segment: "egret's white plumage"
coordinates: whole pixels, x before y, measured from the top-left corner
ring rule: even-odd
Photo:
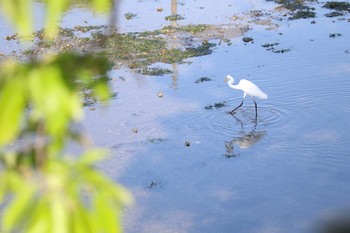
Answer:
[[[268,97],[264,92],[260,90],[258,86],[257,86],[253,83],[245,79],[241,79],[239,83],[236,85],[232,84],[234,83],[234,79],[232,76],[228,75],[227,74],[225,81],[226,82],[227,81],[229,86],[234,89],[242,90],[244,92],[243,97],[243,99],[240,105],[230,112],[232,114],[237,109],[242,106],[244,100],[247,94],[248,95],[252,97],[255,104],[256,114],[257,117],[257,105],[254,99],[254,97],[257,97],[261,99],[267,99]]]
[[[239,83],[236,85],[232,84],[234,83],[234,79],[232,76],[228,75],[227,74],[225,81],[228,81],[228,84],[231,88],[236,89],[242,90],[244,93],[243,98],[245,98],[247,94],[248,95],[252,97],[257,97],[261,99],[267,99],[268,97],[265,93],[260,90],[258,86],[257,86],[253,83],[245,79],[241,79]]]

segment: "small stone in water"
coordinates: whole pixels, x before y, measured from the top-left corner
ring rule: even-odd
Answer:
[[[185,146],[190,147],[190,143],[191,142],[187,141],[185,142]]]
[[[158,94],[157,94],[159,98],[162,98],[164,96],[162,92],[158,92]]]
[[[253,38],[249,37],[245,37],[241,40],[243,40],[243,42],[248,43],[249,42],[253,42]]]

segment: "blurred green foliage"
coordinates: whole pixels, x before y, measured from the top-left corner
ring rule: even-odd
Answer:
[[[130,203],[132,199],[128,192],[95,168],[95,164],[105,157],[106,152],[86,147],[87,142],[85,133],[76,129],[83,116],[83,99],[87,92],[89,96],[99,101],[107,100],[111,95],[109,87],[107,74],[112,66],[105,57],[88,54],[81,55],[72,53],[51,55],[42,55],[38,57],[34,57],[28,62],[20,62],[11,60],[0,63],[0,191],[1,215],[0,232],[58,232],[121,232],[120,214],[123,206]],[[26,36],[32,33],[32,15],[30,11],[32,4],[32,0],[0,0],[0,7],[17,28],[19,35]],[[69,7],[71,0],[46,0],[46,14],[50,16],[46,21],[45,32],[48,40],[56,35],[58,21],[63,11]],[[66,144],[74,142],[87,150],[81,155],[65,155]],[[111,0],[91,0],[89,2],[96,11],[111,7]]]
[[[2,214],[3,216],[1,226],[3,232],[27,232],[40,233],[55,232],[59,233],[66,232],[121,232],[120,214],[122,206],[131,201],[130,195],[126,190],[104,176],[100,172],[93,168],[94,163],[101,159],[101,151],[90,151],[77,160],[59,159],[51,159],[46,161],[39,170],[26,167],[21,167],[21,169],[6,169],[0,172],[1,179],[0,184],[0,201],[6,201],[5,195],[12,194],[11,202],[8,203]]]
[[[1,90],[0,99],[0,108],[2,112],[0,115],[0,146],[10,143],[15,140],[19,132],[30,126],[41,123],[43,129],[42,133],[50,137],[49,143],[48,147],[55,152],[60,149],[69,130],[71,121],[76,121],[81,119],[82,115],[82,107],[81,94],[86,88],[93,92],[100,100],[107,100],[109,96],[108,79],[106,75],[111,66],[106,59],[90,55],[60,54],[56,56],[49,56],[45,59],[40,61],[32,61],[25,64],[21,64],[11,61],[2,64],[0,76],[0,86]]]

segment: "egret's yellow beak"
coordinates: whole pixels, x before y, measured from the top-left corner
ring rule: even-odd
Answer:
[[[228,80],[227,76],[224,80],[224,82],[227,82]]]

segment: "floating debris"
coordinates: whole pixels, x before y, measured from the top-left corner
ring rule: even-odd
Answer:
[[[223,154],[224,157],[228,159],[233,158],[239,157],[241,155],[239,154],[235,154],[231,153],[233,154],[227,153]]]
[[[205,109],[208,110],[212,110],[213,108],[213,106],[212,105],[209,105],[205,106]]]
[[[164,96],[162,92],[158,92],[157,96],[160,98],[162,98]]]
[[[246,37],[242,38],[243,42],[247,43],[252,42],[253,44],[253,38],[251,37]]]
[[[221,108],[226,106],[226,101],[222,101],[224,102],[219,102],[214,104],[214,107],[217,108]]]
[[[329,38],[335,38],[343,35],[339,33],[330,33],[329,36]]]
[[[136,17],[137,15],[133,13],[129,13],[131,12],[124,14],[125,18],[128,20],[130,20]]]
[[[326,14],[323,14],[327,17],[331,18],[335,17],[344,16],[344,13],[343,13],[339,11],[334,11]]]
[[[209,105],[205,106],[205,109],[208,110],[213,110],[213,108],[214,108],[218,109],[226,106],[226,104],[227,106],[226,101],[224,101],[220,102],[214,103],[214,105]]]
[[[152,189],[155,185],[156,187],[157,183],[152,181],[148,187],[150,189]]]
[[[208,81],[212,81],[212,79],[208,77],[202,77],[194,81],[194,83],[198,83],[196,84]]]
[[[285,53],[290,51],[290,49],[280,49],[278,50],[274,50],[271,52],[276,53]]]
[[[17,35],[15,33],[14,35],[8,36],[6,36],[6,40],[9,40],[7,41],[12,40],[16,40],[17,38],[16,39]]]
[[[185,144],[186,147],[190,147],[190,142],[188,141],[186,141]]]
[[[124,76],[119,76],[118,79],[124,82],[126,81],[124,80],[126,80]]]
[[[167,139],[161,138],[151,138],[153,139],[149,139],[148,142],[153,144],[156,143],[165,141]]]
[[[148,68],[150,67],[146,67],[146,68],[141,69],[136,72],[140,73],[144,75],[153,76],[162,76],[166,74],[170,74],[173,72],[170,69],[154,67]]]
[[[138,129],[137,128],[133,128],[132,131],[134,133],[138,133]]]
[[[165,20],[170,21],[174,21],[186,19],[184,17],[178,14],[172,14],[174,15],[167,16],[166,15]]]
[[[161,188],[162,188],[162,182],[160,181],[151,181],[151,182],[147,187],[148,189]]]
[[[291,50],[289,49],[277,49],[274,47],[280,44],[277,42],[273,43],[267,43],[262,45],[260,45],[268,51],[270,51],[274,53],[283,53],[288,52]]]
[[[275,43],[268,43],[261,45],[262,47],[267,48],[274,48],[272,47],[276,46],[280,44],[277,42]]]
[[[112,99],[116,99],[118,95],[118,92],[113,92],[112,94],[111,92],[110,98]]]

